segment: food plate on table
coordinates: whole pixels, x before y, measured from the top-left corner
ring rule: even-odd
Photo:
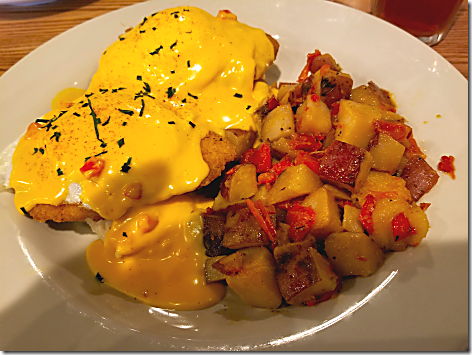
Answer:
[[[220,9],[228,9],[238,16],[239,21],[262,29],[276,38],[280,45],[278,57],[266,76],[268,81],[295,82],[308,54],[315,49],[330,53],[353,78],[355,87],[370,80],[393,93],[400,114],[406,117],[431,165],[435,166],[443,155],[455,156],[456,180],[442,173],[438,185],[422,200],[433,204],[427,212],[431,227],[427,237],[418,247],[390,255],[380,270],[372,276],[345,281],[340,296],[312,307],[288,307],[272,310],[248,308],[230,291],[220,304],[204,310],[181,312],[147,306],[108,288],[102,288],[91,275],[85,260],[85,249],[96,237],[85,224],[39,224],[20,215],[14,208],[12,193],[0,193],[1,209],[3,271],[2,287],[4,291],[1,305],[2,343],[5,350],[343,350],[463,350],[467,348],[468,250],[467,221],[467,173],[468,169],[467,102],[467,81],[444,59],[428,47],[395,27],[364,13],[339,5],[322,1],[277,2],[261,1],[250,4],[244,1],[213,2],[209,1],[189,1],[185,5],[200,7],[215,16]],[[62,90],[69,87],[86,88],[97,68],[100,55],[121,34],[151,13],[183,4],[175,1],[150,1],[116,11],[87,22],[59,36],[37,49],[5,73],[0,80],[0,118],[5,128],[0,137],[0,151],[22,134],[31,121],[49,111],[52,99]]]

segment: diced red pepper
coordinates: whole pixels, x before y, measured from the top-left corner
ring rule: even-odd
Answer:
[[[318,160],[314,158],[307,152],[299,150],[296,157],[294,161],[295,165],[299,165],[304,164],[308,166],[311,170],[317,174],[319,174],[320,164]]]
[[[88,179],[99,175],[103,169],[105,164],[105,163],[104,159],[97,157],[92,157],[86,161],[84,165],[80,168],[80,172]]]
[[[365,229],[368,233],[369,235],[373,234],[374,230],[373,225],[373,221],[372,216],[375,204],[375,200],[373,195],[369,194],[366,197],[366,201],[362,207],[361,212],[359,215],[359,219]]]
[[[276,108],[276,107],[280,105],[279,101],[273,96],[267,100],[268,108],[267,108],[269,112]]]
[[[340,104],[339,101],[334,103],[331,106],[331,116],[335,116],[338,115],[339,111]]]
[[[241,163],[250,163],[255,164],[257,173],[262,173],[267,171],[271,168],[272,164],[271,151],[269,144],[265,142],[256,149],[252,148],[244,152],[241,159]]]
[[[275,181],[280,174],[289,167],[294,165],[293,164],[288,155],[286,155],[277,163],[272,166],[267,172],[263,173],[258,176],[258,184],[266,184],[275,182]]]
[[[257,221],[272,242],[275,242],[277,235],[277,233],[267,210],[260,200],[256,201],[256,203],[252,202],[250,199],[246,199],[246,203],[248,206],[251,212],[255,217]]]
[[[416,229],[412,228],[408,219],[404,214],[405,213],[400,213],[394,217],[391,223],[392,227],[392,231],[394,236],[395,241],[398,241],[404,239],[409,236],[416,233]]]
[[[374,126],[376,131],[382,133],[387,134],[394,139],[398,141],[406,139],[410,136],[412,129],[408,126],[402,123],[396,122],[390,122],[378,120],[374,122]]]
[[[319,69],[320,71],[321,76],[324,76],[328,71],[329,69],[330,71],[331,66],[329,64],[325,64]]]
[[[419,206],[422,211],[425,211],[430,207],[431,203],[420,203]]]
[[[302,82],[303,81],[307,78],[310,71],[309,69],[314,58],[321,55],[321,53],[319,50],[315,50],[315,52],[313,53],[309,53],[307,56],[307,61],[305,66],[302,70],[300,75],[298,79],[298,82]]]
[[[291,137],[288,143],[290,149],[295,150],[301,150],[310,151],[310,152],[319,150],[323,146],[319,139],[324,139],[324,136],[314,136],[310,134],[298,134]]]
[[[409,146],[405,151],[405,156],[409,159],[415,155],[419,155],[420,156],[424,159],[426,158],[426,156],[421,150],[418,145],[416,141],[413,137],[413,135],[410,135],[407,139]]]
[[[292,240],[296,242],[302,240],[306,235],[315,222],[316,214],[311,206],[305,207],[299,205],[295,205],[287,210],[287,222],[289,225],[289,235]]]
[[[310,94],[310,97],[313,102],[317,102],[321,100],[321,97],[320,96],[316,94],[312,94],[311,96]]]
[[[451,179],[455,179],[455,171],[454,162],[455,158],[452,156],[441,156],[440,161],[437,166],[438,170],[439,170],[448,174],[453,178]]]

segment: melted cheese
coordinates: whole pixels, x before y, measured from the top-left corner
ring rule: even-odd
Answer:
[[[81,184],[80,200],[106,219],[114,221],[112,229],[106,236],[104,245],[101,241],[94,242],[86,253],[92,271],[101,273],[110,285],[147,303],[174,308],[200,308],[213,303],[223,295],[220,286],[205,285],[195,275],[203,270],[203,252],[181,233],[183,220],[174,220],[167,215],[167,209],[185,217],[184,211],[175,212],[176,203],[168,198],[194,191],[208,174],[209,168],[201,156],[200,141],[211,131],[221,134],[228,128],[255,129],[254,112],[270,94],[268,86],[260,80],[274,59],[273,46],[263,31],[240,23],[232,18],[214,17],[202,10],[191,7],[180,7],[159,12],[144,19],[139,25],[123,35],[105,51],[88,89],[70,105],[63,104],[81,93],[74,90],[65,92],[53,102],[53,109],[38,122],[31,124],[19,143],[13,157],[13,168],[9,184],[15,189],[15,203],[18,210],[28,211],[38,204],[60,205],[66,200],[70,183]],[[138,224],[129,232],[133,237],[123,238],[119,232],[147,210],[159,220],[156,232],[140,234]],[[96,176],[87,176],[81,169],[89,158],[91,162],[99,160],[101,169]],[[189,293],[199,295],[197,305],[187,298]],[[169,292],[156,292],[167,287]]]

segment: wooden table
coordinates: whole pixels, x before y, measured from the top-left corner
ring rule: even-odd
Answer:
[[[51,3],[31,6],[16,6],[0,5],[0,76],[19,60],[42,44],[59,34],[85,21],[111,11],[139,2],[144,0],[58,0]],[[440,44],[431,47],[445,58],[454,66],[468,79],[468,10],[467,1],[465,1],[447,37]]]

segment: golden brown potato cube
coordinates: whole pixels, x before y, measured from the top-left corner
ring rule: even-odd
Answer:
[[[319,99],[313,100],[314,95],[312,96],[308,95],[302,105],[297,109],[296,116],[296,127],[297,133],[303,134],[310,133],[314,134],[319,133],[325,135],[332,129],[331,112],[325,103]]]
[[[268,192],[267,186],[265,185],[260,185],[258,188],[258,192],[250,199],[254,202],[258,200],[259,200],[264,204],[262,205],[267,205],[266,201]]]
[[[361,211],[361,209],[346,204],[344,207],[343,219],[342,224],[342,229],[345,231],[350,232],[363,233],[364,229],[358,217]]]
[[[294,305],[307,304],[326,294],[335,290],[338,285],[339,278],[334,272],[331,265],[323,256],[318,253],[316,249],[302,242],[300,243],[292,243],[282,246],[274,248],[274,255],[277,263],[276,276],[280,291],[287,303]]]
[[[369,236],[384,250],[401,251],[406,249],[408,245],[412,245],[417,246],[426,235],[429,228],[428,220],[425,213],[417,206],[411,207],[409,203],[403,200],[387,199],[376,201],[372,216],[374,232]],[[403,239],[397,240],[393,232],[392,221],[399,213],[403,213],[406,218],[408,218],[410,225],[415,232]]]
[[[405,181],[401,178],[389,174],[384,172],[370,171],[364,184],[359,191],[351,196],[351,199],[356,207],[361,208],[365,202],[366,197],[368,194],[372,194],[378,198],[392,198],[410,201],[411,197],[409,190],[405,186]]]
[[[294,198],[309,194],[317,188],[323,185],[318,175],[305,165],[301,164],[302,165],[292,166],[288,167],[277,179],[274,183],[272,188],[268,192],[266,202],[271,205]]]
[[[288,138],[283,137],[270,144],[272,152],[273,155],[280,159],[284,157],[286,155],[288,155],[292,161],[296,158],[297,154],[297,150],[292,148],[290,143],[290,139]]]
[[[295,125],[293,112],[291,107],[288,103],[284,105],[281,105],[270,111],[263,121],[262,123],[261,136],[263,141],[273,142],[283,137],[290,137],[295,131]]]
[[[205,279],[206,283],[216,282],[218,281],[222,281],[226,279],[226,275],[213,267],[213,264],[222,258],[226,256],[224,255],[219,255],[221,256],[209,257],[209,258],[205,260]]]
[[[357,102],[374,106],[379,107],[386,111],[386,112],[395,111],[396,106],[391,98],[391,94],[386,90],[379,88],[374,82],[370,81],[367,86],[363,85],[359,87],[352,90],[351,96],[351,100]]]
[[[354,192],[358,191],[364,182],[372,166],[372,156],[366,150],[347,143],[335,140],[325,152],[323,156],[319,161],[320,163],[319,174],[322,179],[339,187]]]
[[[225,130],[225,138],[235,146],[237,155],[236,159],[239,159],[244,151],[253,147],[253,145],[257,137],[257,132],[253,130],[229,129]]]
[[[276,230],[277,230],[276,246],[281,246],[287,244],[291,242],[291,240],[289,236],[289,230],[290,226],[288,224],[281,222],[279,222]]]
[[[221,215],[209,215],[205,214],[202,216],[203,222],[203,243],[205,247],[207,256],[213,257],[227,252],[222,244],[224,232],[224,228],[226,217]]]
[[[405,146],[400,143],[387,134],[379,133],[378,136],[373,139],[369,152],[372,156],[373,160],[373,164],[372,169],[380,171],[384,171],[389,173],[394,174],[398,168],[405,150]]]
[[[403,169],[401,176],[406,182],[406,186],[410,192],[414,201],[418,201],[422,196],[433,188],[439,179],[439,174],[420,156],[417,155],[410,158]]]
[[[318,239],[322,239],[333,233],[342,231],[340,215],[338,207],[334,197],[328,189],[327,190],[324,186],[317,189],[306,197],[301,204],[302,206],[306,207],[311,206],[315,213],[315,221],[309,232]]]
[[[221,191],[222,197],[226,199],[230,203],[239,202],[255,195],[258,191],[256,169],[255,165],[251,164],[243,164],[235,167],[235,172],[229,175],[227,173],[221,185]]]
[[[373,274],[382,264],[385,258],[385,255],[378,245],[364,233],[359,233],[344,232],[340,233],[334,233],[327,237],[325,241],[325,251],[331,264],[338,275],[345,276],[367,276]]]
[[[348,74],[332,70],[328,70],[323,76],[321,83],[321,97],[323,101],[329,107],[331,107],[333,103],[337,102],[342,99],[348,99],[350,98],[353,82],[352,77]]]
[[[290,96],[290,92],[294,90],[297,85],[298,84],[286,83],[280,83],[277,94],[277,99],[281,105],[289,103],[288,102],[288,100]]]
[[[235,253],[219,260],[216,264],[224,265],[220,268],[225,274],[225,264],[228,264],[226,280],[228,285],[235,293],[239,295],[244,302],[253,307],[270,308],[278,308],[283,300],[279,290],[275,275],[276,264],[273,256],[265,247],[253,247],[239,250]],[[235,259],[238,266],[235,268]],[[214,264],[217,268],[219,266]]]
[[[252,213],[248,208],[242,208],[235,211],[231,211],[227,214],[222,244],[224,247],[232,249],[238,249],[255,246],[261,246],[270,245],[270,240]],[[270,214],[275,227],[275,213]]]
[[[351,199],[351,195],[345,190],[329,184],[324,184],[323,187],[329,191],[331,192],[331,194],[336,198],[334,199],[345,200],[349,200]]]
[[[369,142],[374,136],[376,134],[373,123],[377,120],[381,118],[381,110],[376,107],[347,100],[342,100],[341,99],[337,118],[338,122],[336,126],[336,139],[363,149],[367,149]]]

